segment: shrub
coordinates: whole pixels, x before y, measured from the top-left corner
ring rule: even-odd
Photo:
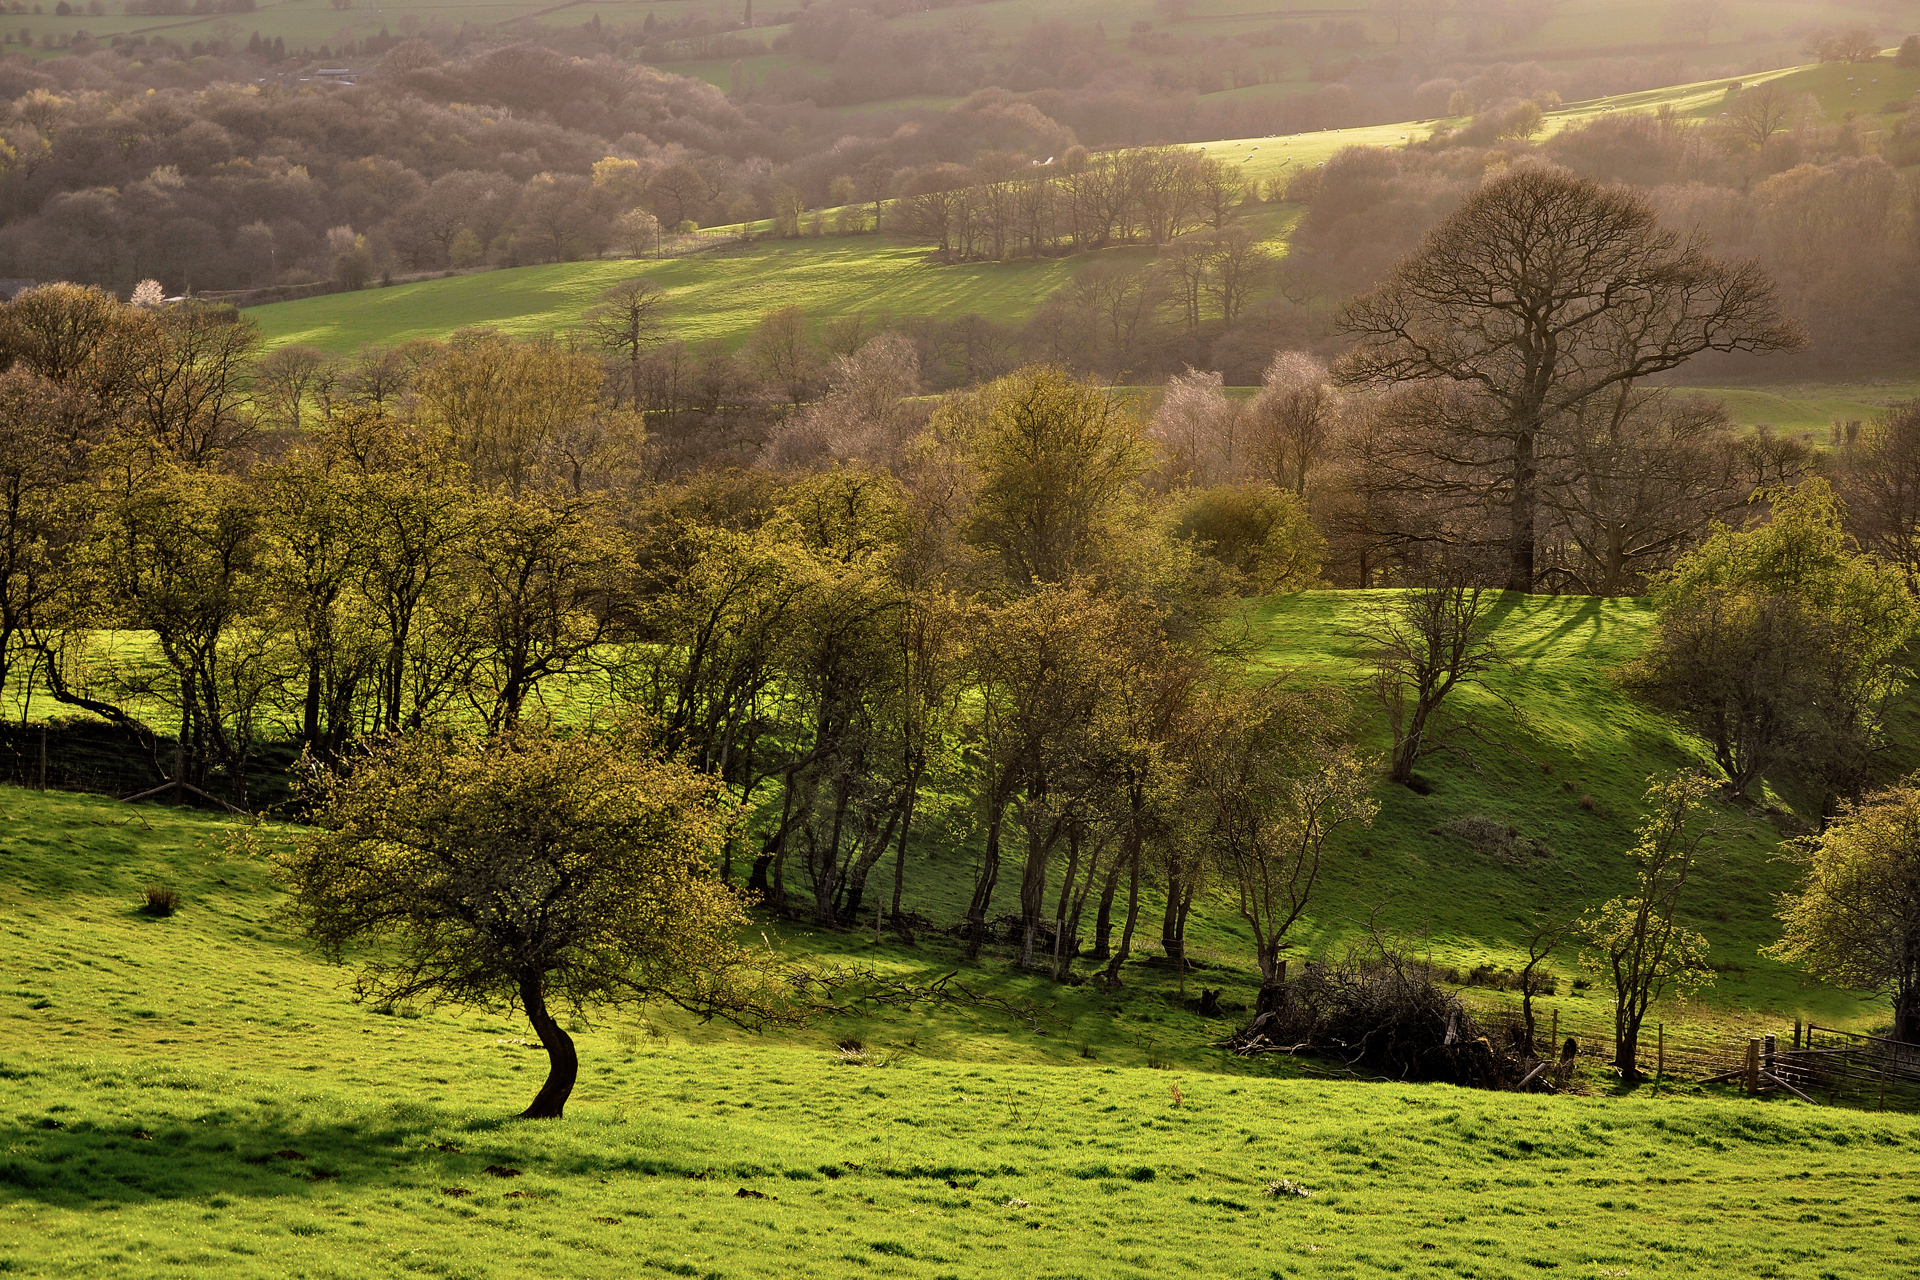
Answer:
[[[147,914],[158,917],[172,916],[178,905],[178,894],[173,888],[157,883],[150,883],[144,889],[145,901],[142,910]]]

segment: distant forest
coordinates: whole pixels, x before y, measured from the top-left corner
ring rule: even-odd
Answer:
[[[1370,286],[1493,167],[1544,162],[1643,188],[1673,225],[1709,238],[1718,252],[1760,257],[1813,339],[1795,374],[1909,366],[1920,351],[1920,183],[1896,170],[1920,162],[1920,117],[1907,102],[1871,103],[1872,117],[1832,124],[1810,99],[1733,82],[1726,113],[1708,124],[1652,114],[1611,116],[1538,142],[1540,114],[1569,96],[1644,87],[1686,71],[1678,57],[1555,64],[1446,62],[1446,49],[1414,40],[1294,96],[1220,102],[1099,54],[1112,44],[1052,23],[997,46],[962,21],[910,48],[851,8],[814,5],[779,38],[842,67],[890,68],[886,93],[987,84],[949,108],[835,113],[838,78],[807,100],[756,83],[734,93],[630,59],[634,51],[672,55],[656,34],[585,27],[487,47],[463,33],[431,32],[351,51],[367,71],[355,86],[300,81],[282,47],[258,40],[185,50],[145,36],[46,60],[0,60],[0,96],[10,101],[0,151],[0,275],[97,284],[124,296],[149,277],[171,294],[284,286],[359,287],[383,275],[583,258],[632,247],[635,216],[667,229],[774,218],[776,234],[799,234],[800,210],[867,203],[890,234],[906,234],[949,257],[1018,257],[1129,242],[1161,245],[1160,262],[1080,286],[1051,309],[1106,310],[1106,323],[1065,329],[1076,349],[1010,351],[1008,359],[1037,354],[1111,377],[1159,379],[1190,364],[1254,382],[1275,347],[1324,347],[1329,305]],[[1158,163],[1142,147],[1445,114],[1472,122],[1394,151],[1355,151],[1268,188],[1241,186],[1215,167]],[[1207,237],[1219,253],[1229,224],[1260,200],[1305,206],[1286,259],[1195,265],[1182,237]],[[1274,40],[1333,53],[1353,31],[1275,27]],[[1181,217],[1153,211],[1166,174],[1186,184]],[[1201,306],[1197,271],[1214,270],[1214,306]],[[1223,291],[1217,271],[1248,271]],[[986,345],[1020,346],[1010,328]]]

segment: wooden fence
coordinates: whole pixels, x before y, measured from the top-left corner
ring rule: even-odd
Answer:
[[[1678,1083],[1727,1083],[1754,1095],[1787,1094],[1811,1103],[1870,1110],[1920,1112],[1920,1046],[1797,1021],[1787,1027],[1763,1018],[1725,1016],[1678,1025],[1651,1020],[1642,1030],[1637,1057],[1640,1068],[1654,1080]],[[1610,1007],[1597,1001],[1594,1011],[1561,1009],[1536,1015],[1536,1037],[1542,1046],[1559,1046],[1568,1036],[1577,1042],[1579,1057],[1595,1067],[1611,1062],[1615,1051]],[[1482,1015],[1492,1025],[1514,1020],[1509,1006]]]

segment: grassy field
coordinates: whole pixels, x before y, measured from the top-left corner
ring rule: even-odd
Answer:
[[[1829,445],[1831,423],[1870,420],[1893,404],[1920,398],[1920,381],[1878,381],[1852,384],[1812,384],[1754,387],[1684,387],[1677,390],[1707,395],[1722,400],[1734,421],[1745,426],[1769,426],[1784,432],[1809,436],[1815,445]]]
[[[1022,318],[1075,273],[1100,260],[1146,256],[1150,251],[1130,249],[1037,262],[936,265],[925,262],[925,250],[867,236],[803,241],[767,241],[666,261],[601,261],[515,268],[250,308],[269,345],[304,343],[343,352],[367,343],[396,343],[415,338],[439,338],[467,325],[490,325],[521,337],[572,329],[607,287],[640,275],[661,283],[669,299],[668,327],[675,337],[694,343],[717,340],[737,345],[764,315],[786,305],[800,305],[816,321],[854,312],[956,316],[975,311],[1002,320]]]
[[[1910,1259],[1914,1190],[1899,1171],[1920,1154],[1920,1121],[1742,1099],[1717,1086],[1556,1099],[1326,1079],[1312,1063],[1235,1060],[1206,1045],[1220,1034],[1149,953],[1114,996],[1022,978],[994,956],[971,979],[1052,1006],[1044,1034],[984,1011],[922,1008],[842,1021],[774,1042],[658,1014],[577,1021],[582,1078],[565,1122],[511,1122],[546,1067],[517,1017],[475,1011],[367,1008],[347,1000],[346,978],[285,935],[265,867],[225,853],[223,823],[203,815],[0,789],[0,881],[7,1046],[0,1054],[0,1271],[37,1276],[529,1276],[1271,1277],[1728,1275],[1815,1278],[1897,1275]],[[1496,954],[1508,895],[1529,882],[1423,831],[1443,811],[1497,806],[1572,848],[1541,882],[1608,877],[1600,862],[1632,815],[1563,813],[1538,767],[1433,769],[1433,796],[1389,801],[1361,873],[1334,886],[1329,908],[1353,909],[1384,888],[1435,907],[1465,897],[1443,928],[1486,929]],[[1667,732],[1603,694],[1594,669],[1632,646],[1646,618],[1636,607],[1543,602],[1509,611],[1502,632],[1534,688],[1528,742],[1610,797],[1684,752]],[[1352,616],[1323,595],[1265,608],[1266,661],[1350,679],[1346,646],[1325,629]],[[952,950],[930,939],[912,948],[790,928],[783,947],[932,975],[951,967]],[[135,910],[146,882],[177,887],[183,906],[164,920]],[[832,1043],[858,1036],[884,1067],[839,1065]],[[1216,918],[1201,930],[1220,947],[1232,937]],[[1740,850],[1745,874],[1762,865],[1760,848]],[[1281,1178],[1313,1193],[1268,1195]]]
[[[667,293],[669,331],[690,344],[716,340],[737,345],[766,313],[787,305],[800,305],[816,323],[849,314],[956,317],[975,312],[1003,322],[1021,320],[1073,276],[1100,263],[1150,261],[1151,248],[1122,247],[1069,257],[998,263],[934,264],[923,246],[903,246],[880,235],[763,241],[666,260],[603,260],[492,271],[250,308],[269,346],[296,342],[342,352],[372,342],[392,344],[419,337],[442,337],[463,326],[486,324],[525,337],[574,328],[606,287],[638,275],[658,282]],[[1298,210],[1262,207],[1252,223],[1276,243],[1284,238]]]

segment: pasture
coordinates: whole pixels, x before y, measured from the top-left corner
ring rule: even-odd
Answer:
[[[584,1073],[565,1121],[507,1120],[540,1081],[546,1060],[517,1018],[482,1011],[355,1006],[345,977],[284,934],[264,867],[225,853],[224,823],[202,815],[0,789],[8,1047],[0,1059],[6,1153],[0,1157],[0,1269],[30,1276],[626,1276],[1175,1277],[1754,1275],[1797,1278],[1898,1274],[1910,1254],[1913,1189],[1899,1171],[1920,1152],[1920,1120],[1747,1100],[1718,1087],[1553,1098],[1327,1078],[1324,1064],[1234,1059],[1206,1046],[1225,1026],[1200,1019],[1149,957],[1111,997],[1018,977],[995,959],[970,976],[1007,995],[1044,998],[1052,1018],[1039,1033],[997,1014],[962,1008],[880,1011],[774,1041],[658,1013],[577,1019]],[[937,943],[908,948],[789,929],[782,945],[930,975],[950,967]],[[138,911],[141,885],[156,879],[181,891],[177,914],[155,919]],[[845,1065],[834,1044],[850,1037],[879,1065]]]

